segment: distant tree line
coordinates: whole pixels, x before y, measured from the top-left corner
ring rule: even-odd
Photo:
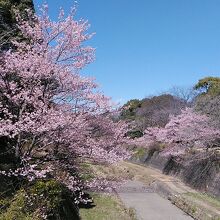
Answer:
[[[166,92],[160,95],[147,98],[140,100],[136,99],[128,101],[122,108],[120,119],[125,120],[132,122],[133,127],[128,134],[132,137],[138,137],[142,135],[144,130],[149,127],[165,127],[170,120],[170,116],[176,116],[180,114],[186,107],[191,107],[197,112],[204,114],[211,118],[215,123],[216,125],[220,126],[220,77],[207,77],[198,81],[198,83],[193,87],[179,87],[175,86]]]

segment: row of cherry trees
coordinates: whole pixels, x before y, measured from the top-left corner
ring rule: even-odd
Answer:
[[[69,173],[67,179],[56,176],[59,168],[75,168],[79,159],[98,162],[108,162],[112,163],[128,157],[128,153],[123,146],[128,141],[124,136],[127,130],[127,125],[123,122],[116,122],[112,120],[112,115],[116,111],[112,106],[110,99],[100,93],[94,80],[80,75],[80,70],[94,60],[94,49],[88,46],[84,46],[84,42],[93,36],[87,32],[89,26],[87,22],[82,20],[77,21],[74,19],[75,9],[67,17],[61,9],[57,23],[48,18],[47,6],[43,6],[41,15],[37,16],[29,12],[29,20],[24,20],[17,15],[18,27],[26,41],[13,41],[13,48],[1,53],[0,62],[0,136],[6,145],[6,150],[12,152],[17,160],[16,168],[2,172],[3,174],[10,175],[24,176],[31,180],[45,177],[49,174],[62,181],[73,191],[78,188],[78,182]]]
[[[192,108],[186,108],[184,111],[183,109],[180,115],[174,116],[170,115],[170,120],[165,127],[148,127],[144,132],[144,136],[138,139],[134,140],[134,144],[141,146],[147,147],[155,143],[161,143],[167,146],[164,151],[164,153],[169,154],[178,155],[184,153],[188,149],[192,147],[203,148],[207,148],[215,146],[219,141],[220,135],[220,131],[214,124],[207,116],[194,111]]]

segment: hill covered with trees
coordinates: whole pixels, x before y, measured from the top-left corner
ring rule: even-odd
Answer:
[[[190,105],[190,103],[187,103],[183,100],[170,94],[162,94],[162,95],[146,98],[142,100],[131,100],[126,103],[122,108],[120,119],[131,122],[134,125],[133,132],[131,130],[130,134],[139,135],[148,127],[164,127],[168,123],[170,115],[177,115],[181,113],[181,110]]]

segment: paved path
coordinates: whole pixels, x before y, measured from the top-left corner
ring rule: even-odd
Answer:
[[[165,199],[161,197],[156,193],[151,190],[151,189],[144,186],[142,182],[136,181],[128,181],[122,185],[120,189],[118,189],[118,193],[120,197],[124,203],[128,208],[133,208],[136,210],[137,216],[139,220],[192,220],[192,218],[176,207],[177,206],[172,205],[170,201]]]

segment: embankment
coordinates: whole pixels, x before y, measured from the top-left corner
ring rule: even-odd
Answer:
[[[178,177],[180,179],[189,186],[202,192],[205,192],[211,195],[215,196],[220,197],[220,154],[219,150],[215,149],[208,151],[194,151],[181,156],[166,156],[161,153],[158,147],[154,147],[147,150],[142,148],[136,150],[136,152],[132,158],[131,157],[131,162],[144,165],[147,165],[160,170],[165,174]]]

